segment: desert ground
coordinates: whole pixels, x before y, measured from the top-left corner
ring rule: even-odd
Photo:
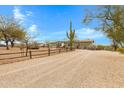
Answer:
[[[64,53],[42,58],[39,58],[17,62],[9,64],[0,65],[0,87],[22,87],[29,88],[27,87],[34,88],[44,87],[51,88],[75,88],[79,88],[90,87],[88,88],[95,87],[124,87],[124,55],[120,54],[116,52],[104,51],[100,51],[82,50],[75,50],[75,51]]]

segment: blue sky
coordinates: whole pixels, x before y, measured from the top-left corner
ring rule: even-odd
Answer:
[[[91,10],[91,9],[93,10],[97,7],[95,6],[88,6],[70,5],[72,6],[66,5],[56,5],[58,6],[48,5],[34,5],[12,6],[14,5],[6,6],[4,5],[3,7],[1,4],[0,9],[0,14],[3,15],[11,15],[18,20],[20,20],[20,22],[25,28],[32,36],[35,36],[35,39],[41,42],[44,41],[51,40],[55,41],[60,40],[65,40],[67,39],[66,35],[66,31],[70,30],[69,29],[70,21],[71,20],[73,24],[73,28],[76,29],[76,34],[78,39],[83,40],[87,39],[91,39],[95,40],[95,44],[110,44],[110,43],[109,39],[106,38],[104,34],[99,31],[95,31],[94,28],[94,27],[98,26],[98,22],[96,21],[94,21],[88,25],[85,25],[81,23],[82,20],[88,9]]]

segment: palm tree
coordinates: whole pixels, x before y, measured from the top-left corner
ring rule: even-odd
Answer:
[[[74,42],[75,36],[75,30],[76,29],[72,30],[72,22],[70,20],[70,32],[66,32],[67,38],[69,39],[70,45],[70,50],[72,50]]]

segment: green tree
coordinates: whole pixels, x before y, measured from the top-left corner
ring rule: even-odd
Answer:
[[[24,29],[23,30],[20,26],[14,25],[12,27],[11,25],[8,29],[9,37],[9,42],[11,43],[11,47],[14,47],[14,42],[16,41],[20,41],[24,39],[25,38],[25,34]]]
[[[98,29],[104,33],[105,33],[106,36],[112,41],[114,49],[115,51],[117,48],[118,47],[124,47],[124,7],[122,6],[97,6],[99,10],[96,9],[96,11],[93,11],[87,14],[86,15],[84,19],[83,20],[84,23],[88,23],[92,21],[94,19],[96,19],[97,20],[99,24],[97,28]]]
[[[14,42],[17,41],[18,41],[24,38],[25,37],[25,33],[21,27],[18,23],[19,22],[15,22],[17,21],[12,17],[8,16],[10,17],[5,16],[1,16],[0,14],[0,40],[4,41],[6,43],[6,47],[7,51],[9,48],[8,43],[10,42],[11,43],[11,47],[15,46],[14,45]]]
[[[66,32],[67,38],[69,39],[70,45],[70,50],[74,49],[73,48],[74,41],[75,37],[75,30],[76,29],[72,30],[72,22],[70,22],[70,31],[68,32]]]
[[[6,30],[10,27],[11,23],[11,21],[9,17],[4,16],[0,16],[0,32],[1,36],[0,34],[0,40],[4,41],[6,45],[6,48],[8,51],[9,47],[8,45],[9,41],[9,35],[7,31],[9,30]]]

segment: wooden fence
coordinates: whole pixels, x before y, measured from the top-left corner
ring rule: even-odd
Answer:
[[[70,50],[71,49],[63,48],[47,48],[49,49],[41,50],[30,50],[29,49],[28,54],[26,57],[26,52],[20,52],[8,53],[4,53],[0,54],[0,64],[12,62],[23,61],[21,60],[31,59],[37,57],[46,56],[50,56],[56,54],[58,54],[64,52],[69,52]]]

